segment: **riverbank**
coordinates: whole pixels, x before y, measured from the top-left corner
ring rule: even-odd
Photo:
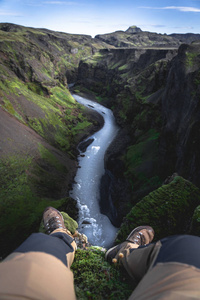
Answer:
[[[106,150],[118,132],[118,128],[115,122],[114,117],[111,111],[98,103],[92,101],[79,96],[74,97],[79,103],[96,111],[104,118],[104,124],[103,128],[88,138],[88,146],[81,154],[79,158],[79,167],[75,179],[76,184],[74,184],[71,196],[72,197],[77,200],[79,211],[79,230],[87,236],[90,243],[93,245],[108,247],[113,243],[117,230],[111,223],[106,213],[102,214],[102,210],[99,203],[100,193],[100,181],[105,171],[104,166],[104,158]]]
[[[119,131],[113,141],[109,144],[104,157],[104,164],[105,172],[101,178],[100,187],[100,207],[101,213],[104,213],[110,220],[114,226],[119,227],[121,224],[123,219],[129,211],[130,208],[128,204],[130,202],[131,204],[131,186],[128,180],[125,178],[124,173],[126,169],[125,163],[122,157],[125,155],[127,147],[129,146],[131,140],[129,134],[129,130],[125,127],[123,128],[119,127]],[[99,101],[99,97],[93,92],[86,89],[81,90],[78,94],[80,96],[101,104],[102,102],[105,107],[107,107],[108,99],[103,99],[100,103]],[[85,146],[91,144],[89,139]],[[76,87],[73,88],[76,90]]]
[[[68,212],[73,219],[77,219],[77,203],[69,197],[69,192],[72,186],[78,168],[77,159],[79,152],[77,149],[78,144],[84,139],[103,127],[103,121],[101,117],[90,109],[81,110],[77,104],[75,104],[75,109],[71,112],[78,115],[79,109],[79,116],[75,123],[83,124],[87,124],[85,120],[91,125],[75,130],[76,126],[72,121],[70,132],[74,133],[73,138],[74,143],[71,149],[66,151],[56,144],[53,139],[59,138],[58,133],[62,133],[61,122],[57,126],[57,134],[53,130],[46,132],[48,138],[39,134],[39,126],[34,130],[0,107],[0,127],[1,134],[0,157],[0,208],[1,212],[0,221],[0,242],[1,244],[0,257],[4,257],[14,249],[27,237],[33,232],[37,232],[40,222],[42,213],[45,207],[50,205]],[[30,101],[26,111],[31,113],[31,108],[38,112],[39,116],[42,112],[38,106],[32,106]],[[63,105],[62,110],[62,117],[64,123],[64,113],[65,109]],[[41,121],[41,130],[43,127],[42,119],[37,118]],[[8,230],[11,233],[7,235]],[[66,142],[68,138],[65,136]]]

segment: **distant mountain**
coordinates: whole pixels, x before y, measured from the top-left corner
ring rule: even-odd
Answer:
[[[189,44],[196,41],[200,41],[200,34],[187,33],[185,34],[170,34],[170,36],[175,38],[179,40],[180,42]]]
[[[134,25],[132,26],[130,26],[126,31],[126,33],[138,33],[143,31],[138,27]]]
[[[112,33],[99,35],[95,36],[95,38],[113,46],[123,48],[123,47],[132,48],[144,48],[148,47],[155,48],[177,48],[179,47],[181,43],[179,39],[167,35],[157,34],[158,33],[145,32],[137,30],[134,33],[130,28],[126,31],[117,31]]]
[[[169,35],[165,34],[160,34],[152,32],[143,31],[136,26],[131,26],[125,31],[117,31],[112,33],[97,35],[96,38],[106,43],[117,47],[140,48],[144,48],[148,47],[153,48],[177,48],[183,43],[190,43],[194,41],[200,40],[200,34],[194,34],[190,33],[186,34],[173,34]]]

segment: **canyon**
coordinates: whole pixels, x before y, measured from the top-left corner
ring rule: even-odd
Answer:
[[[155,195],[161,195],[166,188],[175,189],[170,199],[180,198],[183,192],[181,186],[189,186],[188,195],[195,195],[194,206],[185,201],[177,204],[177,211],[181,205],[182,217],[189,205],[191,209],[187,217],[187,222],[179,226],[181,231],[194,230],[191,220],[196,224],[194,233],[198,232],[198,215],[200,176],[199,142],[199,120],[200,48],[199,35],[188,34],[184,35],[175,34],[170,36],[144,32],[132,26],[125,32],[120,31],[105,35],[98,35],[94,38],[84,35],[75,35],[42,29],[30,28],[3,22],[0,26],[0,121],[1,140],[0,151],[1,209],[0,232],[3,256],[19,244],[25,237],[38,228],[43,209],[50,204],[69,213],[76,220],[78,213],[76,203],[69,195],[78,166],[77,157],[79,153],[77,147],[80,142],[102,127],[102,118],[89,107],[85,108],[76,102],[69,91],[69,87],[72,83],[71,91],[100,103],[112,110],[120,130],[114,141],[109,147],[104,158],[105,170],[100,187],[101,201],[105,201],[106,197],[110,198],[117,213],[117,219],[113,220],[108,208],[105,212],[115,224],[123,229],[118,238],[123,239],[133,222],[130,214],[135,207],[145,206],[142,201],[154,191],[161,191]],[[175,183],[169,179],[167,184],[163,185],[175,172],[178,176]],[[177,224],[169,228],[168,233],[176,233]],[[6,233],[8,228],[13,232],[8,239]],[[162,229],[158,237],[167,233]],[[158,221],[155,226],[161,226]]]

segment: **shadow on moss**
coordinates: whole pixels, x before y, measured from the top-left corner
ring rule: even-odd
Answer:
[[[153,227],[155,231],[155,240],[157,240],[170,235],[178,234],[182,234],[190,232],[190,224],[195,209],[200,203],[200,190],[190,182],[178,176],[173,179],[173,181],[168,184],[162,186],[145,197],[135,205],[127,216],[119,231],[116,241],[118,243],[122,242],[132,229],[140,225],[149,225]]]
[[[40,187],[40,195],[37,189],[33,187],[33,181],[31,178],[31,169],[35,166],[33,160],[29,158],[18,156],[11,156],[13,157],[5,158],[0,160],[0,187],[1,185],[0,194],[0,245],[1,243],[0,256],[4,257],[7,255],[17,247],[32,233],[38,231],[43,211],[47,206],[52,206],[60,210],[68,211],[68,212],[73,218],[77,218],[77,210],[75,200],[68,197],[58,197],[53,199],[49,193],[48,187],[49,183],[48,178],[48,171],[43,178],[41,173],[39,182],[43,182],[44,186]],[[52,156],[46,156],[49,160],[46,166],[52,167]],[[54,175],[54,184],[56,186],[56,181],[61,181],[60,177],[56,178]],[[46,189],[48,193],[45,194]],[[54,174],[56,174],[54,169]]]

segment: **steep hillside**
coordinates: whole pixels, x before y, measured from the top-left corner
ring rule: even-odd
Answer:
[[[0,209],[1,213],[0,222],[0,230],[1,246],[1,254],[3,255],[14,248],[31,232],[36,230],[44,207],[50,204],[56,206],[64,206],[71,211],[75,218],[77,213],[74,201],[66,198],[76,172],[76,146],[82,138],[101,126],[99,118],[87,110],[83,109],[72,97],[68,89],[68,80],[74,81],[80,59],[93,53],[98,49],[103,47],[103,44],[95,41],[90,36],[72,35],[24,27],[11,24],[0,24],[0,159]],[[6,244],[4,241],[8,231],[13,232],[6,239]]]

